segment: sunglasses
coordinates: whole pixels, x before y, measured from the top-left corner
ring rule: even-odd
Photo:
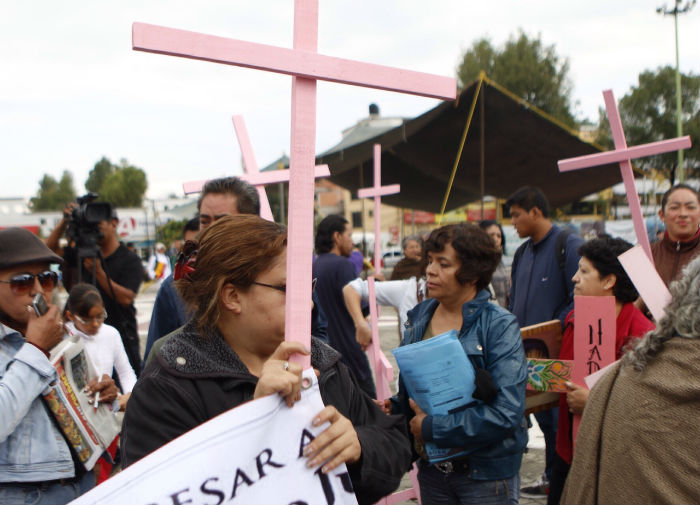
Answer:
[[[284,293],[286,293],[286,284],[282,285],[274,285],[253,281],[252,284],[253,284],[274,289]],[[317,281],[317,278],[313,278],[312,281],[312,292],[316,291],[315,290],[316,285]]]
[[[93,317],[86,317],[84,318],[77,315],[74,315],[75,320],[84,325],[88,324],[92,322],[95,322],[99,324],[103,323],[107,317],[107,313],[105,310],[103,313],[97,316]]]
[[[57,273],[52,271],[45,271],[38,274],[32,274],[28,273],[20,274],[11,277],[9,281],[0,280],[1,283],[10,284],[11,291],[16,295],[23,295],[28,293],[33,287],[35,283],[35,278],[37,279],[44,290],[52,290],[57,283],[58,279]]]

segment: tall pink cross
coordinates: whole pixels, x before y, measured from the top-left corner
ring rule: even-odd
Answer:
[[[277,47],[134,22],[132,30],[133,49],[287,74],[292,76],[291,134],[290,161],[290,194],[287,261],[287,288],[285,333],[287,339],[310,345],[310,312],[313,241],[315,140],[316,120],[316,80],[323,80],[443,99],[456,99],[456,80],[451,78],[325,56],[317,53],[318,19],[318,0],[295,0],[293,49]],[[305,369],[311,365],[309,357],[293,356]]]
[[[382,400],[391,396],[389,384],[393,377],[393,368],[381,350],[378,326],[378,311],[375,292],[374,276],[369,276],[368,284],[372,341],[368,349],[375,373],[376,379],[377,399]],[[374,264],[375,272],[380,271],[381,259],[381,251],[380,228],[381,221],[380,212],[381,196],[398,193],[401,186],[397,184],[386,186],[381,186],[381,144],[374,144],[373,150],[374,156],[374,187],[358,189],[358,198],[374,198]]]
[[[265,172],[260,172],[247,131],[243,117],[235,114],[232,118],[234,127],[239,143],[243,160],[243,167],[245,174],[239,177],[257,188],[259,197],[261,217],[270,221],[274,221],[274,219],[264,185],[275,183],[288,182],[290,178],[290,173],[288,169]],[[201,191],[206,181],[195,181],[182,184],[185,194],[197,193]],[[331,176],[327,165],[317,165],[315,169],[315,178]]]
[[[642,247],[649,258],[652,258],[651,250],[638,194],[636,188],[631,164],[631,160],[639,158],[683,149],[691,147],[691,142],[689,136],[660,141],[633,147],[627,147],[620,116],[611,90],[605,90],[603,93],[608,117],[616,150],[558,161],[559,171],[563,172],[607,164],[615,162],[619,163],[638,242]]]

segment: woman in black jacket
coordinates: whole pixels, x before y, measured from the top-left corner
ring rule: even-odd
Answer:
[[[185,253],[198,249],[189,262],[180,262],[180,273],[185,276],[175,283],[181,296],[195,310],[193,319],[171,336],[145,370],[133,391],[125,417],[122,435],[123,465],[127,466],[202,423],[249,400],[276,393],[284,397],[290,406],[300,397],[301,367],[286,360],[294,353],[309,353],[301,344],[284,340],[286,284],[286,228],[255,216],[223,217],[202,233],[198,244],[188,242]],[[348,369],[341,363],[337,352],[317,339],[312,339],[311,362],[319,377],[320,392],[326,407],[316,416],[315,425],[330,421],[330,426],[307,446],[309,465],[329,472],[342,463],[346,463],[359,503],[372,503],[397,488],[402,475],[410,465],[410,447],[401,418],[386,415],[360,390]]]

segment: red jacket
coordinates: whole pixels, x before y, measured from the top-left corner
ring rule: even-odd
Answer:
[[[615,347],[617,360],[621,357],[623,348],[631,338],[640,337],[649,331],[654,329],[655,325],[648,319],[632,303],[628,303],[623,306],[616,320],[616,338]],[[566,393],[560,394],[558,427],[556,443],[556,450],[560,457],[571,465],[573,455],[571,428],[571,417],[566,399]],[[574,331],[574,310],[567,315],[559,358],[569,360],[574,358],[574,347],[573,343]]]

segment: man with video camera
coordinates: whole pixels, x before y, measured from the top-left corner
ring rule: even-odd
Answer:
[[[47,239],[47,246],[57,254],[61,255],[65,261],[62,268],[64,286],[69,291],[73,284],[81,281],[96,285],[102,297],[107,315],[105,324],[115,327],[120,333],[131,367],[138,373],[141,368],[138,331],[134,301],[143,278],[143,267],[139,257],[119,242],[116,230],[119,222],[116,210],[110,203],[93,201],[98,197],[93,192],[77,199],[77,203],[71,203],[64,209],[63,217]],[[60,248],[59,241],[65,232],[69,242],[67,248]]]

